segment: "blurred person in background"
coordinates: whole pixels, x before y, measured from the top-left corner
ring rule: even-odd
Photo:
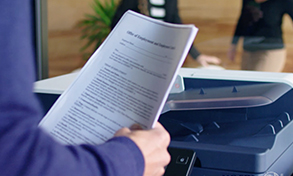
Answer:
[[[243,51],[241,65],[241,69],[244,70],[267,71],[272,72],[281,72],[285,66],[286,60],[286,49],[284,44],[283,37],[282,24],[284,15],[287,14],[293,19],[293,0],[243,0],[241,14],[238,21],[230,47],[228,53],[228,58],[232,61],[236,60],[235,59],[237,44],[240,38],[243,37]]]
[[[183,24],[179,15],[178,4],[177,0],[121,0],[119,4],[115,14],[113,18],[111,28],[113,29],[114,27],[122,16],[127,10],[132,10],[150,17],[161,20],[166,22],[178,24]],[[189,53],[191,57],[204,67],[208,67],[210,63],[211,64],[215,64],[217,65],[221,63],[220,59],[214,56],[211,56],[200,53],[193,45],[190,49]]]

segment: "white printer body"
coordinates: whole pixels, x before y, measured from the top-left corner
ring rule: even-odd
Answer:
[[[220,70],[212,70],[185,68],[181,68],[179,75],[180,79],[176,83],[176,88],[181,87],[182,91],[176,89],[171,92],[159,120],[169,132],[172,140],[170,146],[177,148],[193,149],[196,153],[196,160],[191,175],[194,176],[268,176],[273,174],[288,176],[293,173],[293,124],[292,120],[293,114],[293,74],[289,73],[277,73],[246,71]],[[77,75],[79,73],[73,73],[40,81],[35,83],[35,92],[39,97],[44,107],[44,111],[47,111],[63,91],[67,88]]]

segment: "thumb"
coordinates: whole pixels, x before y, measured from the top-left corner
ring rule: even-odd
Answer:
[[[143,128],[138,124],[133,124],[130,128],[130,130],[142,130]]]
[[[122,136],[127,136],[130,132],[131,134],[131,130],[129,128],[125,127],[120,129],[114,134],[115,137]]]

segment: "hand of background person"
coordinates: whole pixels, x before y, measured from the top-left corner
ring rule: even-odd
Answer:
[[[229,49],[227,55],[228,59],[233,62],[235,61],[236,51],[236,45],[232,44]]]
[[[213,64],[217,65],[221,63],[221,59],[218,58],[214,56],[204,55],[205,54],[200,54],[196,59],[196,61],[200,63],[203,67],[207,67],[210,65],[208,64]]]
[[[169,147],[170,140],[170,136],[169,134],[162,125],[158,122],[157,123],[153,129],[147,130],[142,130],[139,125],[134,125],[130,128],[123,128],[119,130],[115,133],[115,136],[124,136],[128,137],[133,140],[140,149],[144,157],[145,163],[145,165],[144,176],[161,176],[163,175],[165,171],[165,167],[170,161],[170,155],[167,150],[168,145]]]

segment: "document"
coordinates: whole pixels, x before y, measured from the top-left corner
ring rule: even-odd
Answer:
[[[40,122],[39,127],[51,135],[59,142],[66,145],[91,144],[100,144],[112,138],[116,131],[123,127],[129,127],[134,124],[139,124],[145,129],[151,129],[157,121],[163,108],[177,74],[185,59],[193,42],[197,32],[197,28],[193,25],[173,24],[160,21],[137,13],[129,10],[123,16],[100,47],[96,50],[82,69],[77,77],[64,93],[63,93]]]

